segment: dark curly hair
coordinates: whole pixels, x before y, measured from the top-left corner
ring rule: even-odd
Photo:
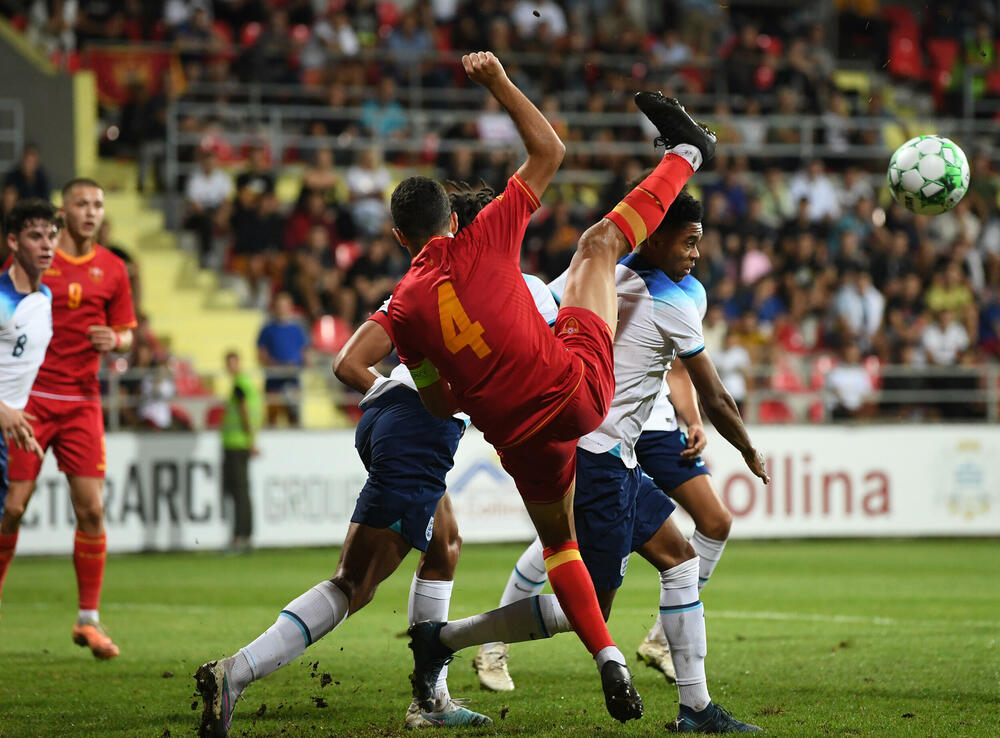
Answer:
[[[37,198],[19,200],[7,215],[4,225],[4,234],[18,234],[27,226],[37,220],[59,226],[59,219],[57,211],[48,201]]]
[[[472,222],[481,210],[493,200],[496,192],[481,179],[477,189],[465,181],[456,182],[449,180],[445,184],[450,191],[448,195],[452,211],[456,213],[458,218],[458,231],[460,231]]]

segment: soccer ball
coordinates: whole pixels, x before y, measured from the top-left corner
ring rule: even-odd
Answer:
[[[889,188],[894,199],[912,212],[924,215],[936,215],[951,209],[963,198],[969,185],[970,171],[966,157],[961,148],[949,139],[935,135],[923,135],[914,138],[901,145],[891,157],[887,177]]]

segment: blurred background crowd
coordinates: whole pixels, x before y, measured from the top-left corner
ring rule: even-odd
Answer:
[[[749,416],[759,422],[805,422],[832,419],[995,419],[1000,351],[1000,233],[998,7],[992,0],[886,4],[875,0],[838,0],[832,3],[592,0],[167,0],[160,2],[89,0],[0,1],[0,11],[61,68],[94,68],[101,93],[102,154],[136,160],[140,187],[160,206],[204,269],[219,271],[247,304],[270,314],[256,347],[261,365],[273,368],[267,384],[270,423],[298,424],[298,371],[311,364],[327,372],[329,356],[389,294],[409,263],[391,235],[386,195],[400,178],[416,171],[501,190],[522,157],[515,129],[497,103],[465,79],[458,57],[468,49],[494,50],[513,80],[541,107],[567,144],[566,162],[527,231],[523,250],[524,270],[552,279],[566,269],[580,234],[619,200],[628,184],[654,161],[653,134],[630,101],[635,89],[654,88],[675,96],[719,133],[720,155],[690,186],[706,207],[697,273],[709,295],[705,340],[727,387]],[[970,193],[952,212],[931,218],[915,216],[893,203],[883,183],[891,150],[913,135],[934,132],[953,137],[971,159]],[[123,422],[158,427],[185,427],[173,397],[197,385],[197,367],[178,367],[147,325],[126,365],[157,369],[119,387],[137,400]],[[3,209],[22,196],[51,192],[37,149],[29,147],[4,180]],[[106,62],[143,49],[142,75],[108,70]],[[348,410],[358,398],[337,395]]]

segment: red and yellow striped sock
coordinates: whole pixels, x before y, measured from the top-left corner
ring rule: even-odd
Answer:
[[[613,222],[623,233],[633,249],[658,227],[671,203],[695,171],[685,158],[673,153],[667,153],[650,175],[635,188],[611,211],[605,217]]]
[[[103,579],[106,557],[106,535],[94,536],[88,536],[77,530],[74,542],[73,560],[77,578],[80,610],[97,610],[99,603]]]
[[[554,548],[544,548],[543,555],[550,584],[562,608],[574,630],[591,654],[596,656],[599,651],[614,644],[603,618],[591,578],[582,560],[577,542],[570,541]]]
[[[13,558],[18,537],[18,531],[10,534],[0,534],[0,594],[2,594],[3,583],[10,564]]]

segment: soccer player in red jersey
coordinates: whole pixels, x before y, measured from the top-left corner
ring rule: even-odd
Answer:
[[[411,267],[394,292],[388,311],[400,358],[410,370],[426,407],[439,418],[463,409],[498,451],[504,468],[512,475],[542,542],[549,581],[574,630],[597,661],[609,714],[622,721],[642,716],[642,704],[621,653],[609,636],[589,574],[578,551],[573,520],[576,443],[603,421],[615,390],[612,345],[617,319],[614,263],[658,226],[671,202],[705,157],[714,155],[715,137],[694,123],[677,103],[658,94],[640,93],[635,101],[657,127],[667,151],[657,168],[610,213],[582,235],[571,264],[559,315],[552,332],[538,314],[519,269],[520,245],[526,225],[562,159],[565,147],[544,117],[508,78],[493,53],[477,52],[461,59],[469,78],[487,88],[513,119],[528,155],[501,195],[456,236],[456,219],[442,185],[426,177],[411,177],[396,187],[391,202],[395,236],[412,256]],[[442,624],[423,623],[410,628],[415,664],[413,683],[417,700],[428,701],[439,669],[452,654],[438,636]]]
[[[34,417],[34,433],[43,451],[52,445],[60,470],[66,474],[77,524],[73,557],[79,592],[79,614],[71,635],[76,644],[89,647],[97,659],[118,657],[119,650],[101,626],[98,609],[106,556],[106,541],[102,492],[105,473],[105,441],[98,372],[101,355],[111,351],[127,351],[132,344],[132,330],[136,325],[129,282],[124,261],[94,241],[104,216],[104,193],[100,184],[88,179],[73,179],[62,190],[64,224],[53,263],[42,279],[52,293],[53,338],[33,386],[25,412]],[[35,455],[11,446],[9,470],[10,486],[0,525],[0,588],[16,546],[19,526],[35,487],[42,460]]]

